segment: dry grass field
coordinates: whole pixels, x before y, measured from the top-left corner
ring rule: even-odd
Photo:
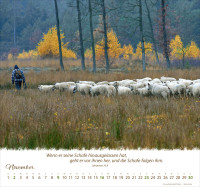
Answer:
[[[102,96],[94,97],[78,95],[80,93],[72,94],[56,91],[49,93],[41,93],[36,87],[41,84],[52,84],[63,81],[91,80],[96,82],[106,80],[110,81],[126,79],[127,78],[131,79],[149,77],[154,78],[164,76],[171,76],[177,78],[198,79],[200,74],[200,69],[191,69],[189,70],[172,70],[168,71],[160,70],[147,70],[144,74],[143,72],[134,70],[128,73],[111,73],[109,74],[99,73],[95,75],[88,72],[53,71],[29,72],[25,74],[28,87],[28,90],[16,91],[11,83],[11,73],[7,71],[0,71],[0,104],[1,108],[0,117],[0,147],[15,148],[15,149],[22,148],[34,149],[38,147],[43,148],[69,149],[76,148],[80,149],[103,148],[107,147],[117,149],[122,147],[130,149],[145,148],[169,149],[200,148],[200,98],[172,97],[167,101],[161,98],[151,97],[141,97],[137,95],[127,96],[106,97]],[[0,67],[3,68],[2,62]],[[18,67],[22,67],[21,63]]]

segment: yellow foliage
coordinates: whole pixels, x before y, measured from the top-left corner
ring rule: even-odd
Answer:
[[[18,54],[17,59],[21,60],[30,59],[35,59],[39,56],[38,55],[37,51],[33,50],[28,50],[30,51],[26,52],[23,50],[23,52]]]
[[[92,49],[86,49],[85,54],[85,58],[92,59]]]
[[[172,39],[169,46],[170,46],[171,51],[170,54],[172,59],[177,59],[181,60],[182,59],[184,54],[185,54],[186,50],[187,49],[183,47],[183,42],[182,44],[181,38],[178,34],[177,36],[176,34],[175,39]]]
[[[144,42],[145,53],[146,57],[152,57],[153,56],[154,58],[155,55],[152,48],[152,44],[149,42]],[[136,49],[136,53],[133,55],[140,59],[142,59],[142,51],[141,42],[139,42]]]
[[[130,55],[131,57],[134,53],[133,52],[133,48],[131,44],[127,45],[128,46],[124,45],[123,48],[123,58],[126,60],[130,59]]]
[[[10,52],[8,55],[8,60],[13,60],[13,56]]]
[[[54,27],[50,28],[48,32],[46,32],[48,33],[43,35],[43,38],[39,43],[37,47],[37,49],[39,56],[44,57],[58,57],[59,55],[59,46],[57,34],[57,29],[55,25]],[[74,51],[70,50],[68,50],[66,46],[67,46],[68,42],[67,44],[64,44],[62,40],[66,37],[64,35],[61,31],[60,36],[62,49],[62,53],[63,57],[67,58],[71,58],[76,59],[76,53]]]
[[[187,48],[186,55],[184,55],[188,58],[200,58],[200,50],[194,41],[191,41],[190,47],[189,45]]]
[[[114,31],[112,29],[110,32],[109,31],[107,35],[108,41],[108,57],[114,59],[120,58],[119,57],[122,53],[122,49],[117,37]],[[105,59],[105,54],[104,50],[105,42],[104,38],[96,44],[95,48],[96,56],[97,60],[101,59]]]

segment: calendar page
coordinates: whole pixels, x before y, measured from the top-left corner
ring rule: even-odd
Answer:
[[[3,149],[1,152],[1,180],[0,187],[29,186],[88,186],[160,186],[187,186],[200,187],[200,152],[197,150],[145,150],[110,150],[106,149],[102,150],[25,150],[9,150]]]

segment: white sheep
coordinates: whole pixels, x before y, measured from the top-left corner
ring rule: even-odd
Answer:
[[[91,81],[77,81],[77,83],[82,84],[95,85],[95,82]]]
[[[193,96],[192,89],[193,91],[193,84],[188,86],[187,85],[186,91],[186,95],[189,96]]]
[[[170,81],[176,81],[176,79],[171,77],[165,77],[163,76],[159,79],[163,82]]]
[[[133,93],[137,94],[138,92],[139,87],[140,88],[144,88],[146,86],[146,82],[139,82],[135,84],[132,84],[128,87],[133,91]]]
[[[127,79],[125,80],[119,81],[119,86],[124,86],[129,87],[131,83],[132,84],[136,83],[136,81],[131,80]]]
[[[87,84],[76,83],[76,85],[73,90],[73,93],[79,92],[83,95],[89,95],[90,93],[90,91],[91,85]]]
[[[113,82],[109,82],[109,85],[116,86],[114,87],[119,86],[119,81],[115,81]]]
[[[74,93],[74,88],[75,90],[76,85],[71,85],[65,89],[65,91],[70,93]]]
[[[115,96],[117,91],[115,86],[110,85],[106,85],[107,90],[107,94],[108,98],[110,96]]]
[[[188,86],[192,84],[194,82],[192,80],[180,79],[179,78],[179,83],[184,84],[186,86]]]
[[[194,97],[200,97],[200,83],[195,83],[197,84],[194,84],[192,89],[192,93]]]
[[[38,89],[43,92],[47,92],[52,91],[56,89],[55,86],[56,85],[41,85],[37,87],[39,88]]]
[[[151,92],[148,86],[147,86],[143,88],[138,88],[138,92],[140,96],[150,96],[151,94]]]
[[[59,91],[63,91],[68,88],[71,84],[67,82],[60,82],[62,83],[57,83],[55,84],[55,88],[61,90]],[[75,83],[74,84],[75,86]]]
[[[161,79],[156,78],[150,81],[151,84],[157,83],[158,84],[163,83],[159,80]]]
[[[194,80],[193,83],[195,84],[196,83],[200,83],[200,79],[196,79],[198,80]]]
[[[96,85],[90,88],[90,93],[92,97],[100,95],[108,95],[108,92],[107,85]]]
[[[116,90],[117,90],[117,94],[120,95],[131,95],[132,93],[131,89],[127,87],[122,86],[118,86]]]
[[[186,93],[186,86],[185,85],[181,83],[182,84],[176,84],[171,88],[170,89],[173,95],[177,95],[176,94],[180,96],[181,96],[181,95]]]
[[[167,99],[170,94],[170,91],[168,87],[166,86],[156,84],[150,85],[152,84],[148,84],[148,86],[150,90],[152,95],[155,96],[161,96],[166,99]]]
[[[108,85],[110,83],[107,81],[101,81],[103,82],[99,82],[95,85]]]

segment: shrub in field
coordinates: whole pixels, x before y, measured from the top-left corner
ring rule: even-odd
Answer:
[[[14,57],[13,56],[10,52],[8,55],[8,60],[13,60]]]
[[[54,27],[50,28],[48,32],[46,32],[48,33],[43,35],[43,38],[39,43],[37,47],[38,55],[42,57],[58,57],[59,55],[59,45],[58,43],[57,30],[55,25]],[[64,33],[61,32],[60,37],[61,38],[62,52],[63,57],[68,58],[76,59],[76,53],[74,51],[67,49],[67,44],[69,43],[64,44],[64,42],[62,40],[65,38]]]
[[[92,49],[86,49],[85,54],[85,58],[92,59]]]
[[[184,48],[183,44],[181,40],[181,38],[178,34],[177,36],[176,34],[175,39],[172,39],[169,46],[170,46],[171,53],[170,54],[172,59],[175,60],[173,59],[177,59],[182,60],[180,59],[184,58],[184,56],[188,48]]]
[[[123,59],[128,60],[129,60],[132,55],[135,54],[133,52],[133,48],[131,44],[127,45],[124,45],[122,50],[123,54],[122,52],[123,56]]]
[[[119,57],[122,53],[122,49],[115,32],[112,30],[107,34],[108,40],[108,54],[109,58],[114,59],[118,59]],[[105,53],[104,49],[105,45],[105,41],[104,38],[96,44],[95,48],[96,56],[97,60],[104,59],[105,57]]]
[[[153,52],[152,44],[149,42],[144,42],[145,53],[146,57],[153,57],[151,56],[155,57],[154,50]],[[136,54],[135,52],[134,56],[141,60],[142,58],[142,51],[141,42],[139,42],[136,49]]]
[[[26,53],[23,49],[23,52],[18,54],[17,59],[21,60],[32,59],[37,59],[38,55],[37,51],[35,50],[30,50],[27,52]]]
[[[200,50],[197,45],[194,41],[191,41],[191,42],[190,46],[186,47],[188,48],[186,52],[186,57],[189,58],[194,58],[195,59],[200,58]]]

